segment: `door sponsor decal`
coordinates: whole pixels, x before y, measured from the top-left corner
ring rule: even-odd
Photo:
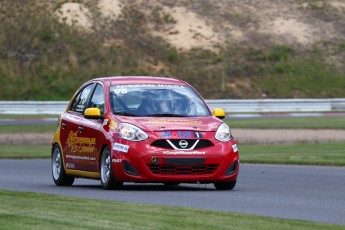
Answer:
[[[124,145],[119,143],[115,143],[113,147],[113,150],[117,150],[118,151],[127,153],[129,149],[129,146],[128,145]]]
[[[72,163],[66,163],[66,168],[73,169],[75,169],[75,165]]]
[[[85,156],[73,155],[66,155],[66,159],[67,158],[75,160],[83,160],[92,161],[96,161],[96,158],[94,157]]]
[[[71,152],[73,153],[77,152],[82,153],[92,153],[94,149],[94,145],[96,144],[96,138],[80,137],[78,137],[78,131],[75,132],[71,131],[70,132],[67,141],[67,145],[71,148]]]

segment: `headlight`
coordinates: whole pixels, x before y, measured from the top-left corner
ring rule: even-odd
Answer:
[[[140,141],[144,140],[148,138],[148,135],[142,130],[140,128],[130,124],[126,123],[120,123],[118,127],[119,131],[119,137],[127,140],[134,141]]]
[[[226,123],[222,123],[218,128],[215,135],[215,138],[220,141],[225,142],[226,142],[232,139],[232,137],[230,129]]]

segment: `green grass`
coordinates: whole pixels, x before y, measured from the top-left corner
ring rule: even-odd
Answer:
[[[254,128],[263,129],[300,129],[345,129],[345,117],[302,117],[304,118],[298,117],[292,117],[290,118],[261,118],[241,119],[237,118],[225,120],[226,123],[232,128],[248,128],[253,129]]]
[[[32,145],[28,146],[8,145],[1,145],[0,152],[0,159],[45,159],[50,158],[50,156],[51,146],[47,145],[40,146]]]
[[[58,115],[44,114],[29,114],[31,115],[23,114],[0,114],[0,119],[29,119],[46,118],[58,118]]]
[[[287,144],[265,145],[239,145],[239,150],[241,162],[246,163],[258,163],[281,164],[290,164],[313,165],[345,166],[345,142],[337,142],[335,143],[328,143],[306,144]]]
[[[27,132],[34,133],[45,133],[49,132],[52,133],[56,131],[57,127],[57,123],[58,115],[37,114],[37,115],[32,114],[28,115],[20,114],[0,114],[0,120],[3,119],[31,119],[52,118],[56,118],[56,122],[52,124],[36,124],[10,125],[0,125],[0,133],[29,133]]]
[[[239,145],[240,158],[242,163],[258,163],[281,164],[290,164],[313,165],[345,166],[345,155],[344,151],[345,147],[345,142],[337,142],[333,143],[303,144],[285,144],[255,145]],[[8,146],[1,146],[0,153],[0,159],[21,159],[50,158],[50,146]]]
[[[304,221],[265,217],[250,215],[188,208],[172,207],[154,205],[108,201],[91,199],[85,199],[24,192],[0,191],[0,223],[1,229],[266,229],[312,229],[345,229],[341,226]]]
[[[57,129],[57,125],[43,124],[34,124],[30,125],[0,125],[0,133],[54,133],[56,130]]]
[[[262,74],[263,76],[256,79],[257,80],[255,86],[261,89],[265,94],[267,98],[309,98],[313,93],[312,97],[321,98],[336,98],[343,94],[342,92],[342,87],[338,87],[337,85],[345,85],[345,80],[344,75],[334,66],[328,66],[324,63],[326,59],[321,53],[315,53],[313,57],[302,57],[294,58],[291,56],[284,57],[279,60],[263,64],[265,66]],[[317,55],[321,55],[318,59]]]

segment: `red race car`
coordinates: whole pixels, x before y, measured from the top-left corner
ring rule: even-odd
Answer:
[[[239,171],[239,163],[238,148],[227,124],[220,121],[226,116],[223,109],[214,109],[213,115],[205,102],[192,86],[183,81],[170,78],[146,77],[109,77],[90,80],[82,85],[73,96],[66,110],[60,117],[58,127],[52,143],[52,174],[55,184],[59,186],[68,186],[73,184],[75,178],[101,179],[102,188],[111,189],[121,188],[124,182],[151,183],[161,183],[172,186],[181,183],[213,183],[217,189],[234,189]]]

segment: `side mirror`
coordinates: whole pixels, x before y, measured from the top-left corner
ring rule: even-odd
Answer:
[[[219,108],[214,108],[213,113],[214,116],[220,119],[224,119],[225,117],[225,111],[223,109]]]
[[[103,119],[103,115],[102,117],[101,112],[99,108],[87,108],[84,112],[84,117],[88,119]]]

